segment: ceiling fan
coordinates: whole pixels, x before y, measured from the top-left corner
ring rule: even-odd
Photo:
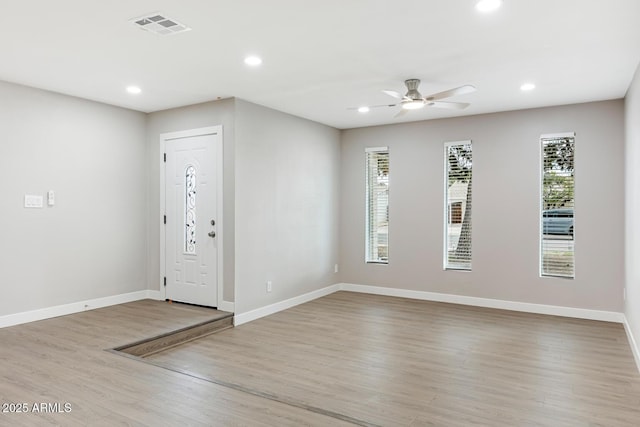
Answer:
[[[476,91],[475,87],[471,85],[466,85],[427,96],[423,96],[418,90],[420,83],[420,79],[408,79],[404,82],[407,88],[407,93],[404,95],[392,90],[382,90],[386,94],[400,100],[400,103],[370,106],[364,108],[390,107],[394,107],[400,105],[402,109],[394,117],[399,117],[407,113],[411,110],[420,109],[424,107],[430,107],[454,109],[463,109],[469,106],[469,103],[441,101],[443,99],[459,95],[471,93]]]

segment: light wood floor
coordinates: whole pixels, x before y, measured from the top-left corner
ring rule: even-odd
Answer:
[[[212,425],[278,426],[282,425],[489,426],[640,426],[640,381],[622,325],[359,294],[339,292],[292,309],[167,350],[138,362],[103,350],[201,321],[203,312],[152,301],[133,303],[0,330],[0,402],[71,402],[72,412],[65,414],[0,414],[0,425]],[[170,322],[166,310],[172,310]]]
[[[209,426],[346,426],[350,424],[284,404],[187,376],[112,353],[105,350],[210,319],[211,315],[208,309],[146,300],[8,328],[0,329],[0,405],[11,403],[27,403],[31,411],[33,403],[70,403],[72,412],[51,414],[35,413],[0,413],[0,426]]]

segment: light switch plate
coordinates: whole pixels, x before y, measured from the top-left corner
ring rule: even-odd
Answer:
[[[24,207],[27,208],[42,208],[43,206],[43,196],[39,195],[30,195],[26,194],[25,196],[24,203]]]

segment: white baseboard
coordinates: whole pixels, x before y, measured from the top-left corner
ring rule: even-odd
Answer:
[[[625,315],[623,323],[625,330],[636,364],[639,372],[640,372],[640,348],[637,341],[635,339],[633,333]]]
[[[558,306],[529,303],[492,299],[431,292],[344,283],[339,283],[322,289],[247,312],[235,315],[234,324],[238,326],[318,298],[328,295],[337,291],[345,291],[414,299],[474,306],[524,312],[575,318],[622,323],[626,321],[623,313]]]
[[[518,302],[439,293],[373,286],[343,283],[339,284],[340,290],[354,292],[432,301],[466,305],[500,309],[524,312],[559,316],[593,320],[606,321],[620,323],[624,323],[624,317],[623,313],[557,306]]]
[[[234,325],[239,326],[249,322],[287,309],[316,299],[333,293],[340,290],[340,285],[336,284],[292,298],[244,313],[236,314],[234,317]]]
[[[161,301],[165,301],[164,293],[162,291],[154,290],[147,290],[147,298],[150,299]]]
[[[94,299],[76,302],[68,304],[2,316],[0,316],[0,328],[12,326],[35,321],[47,319],[99,308],[145,299],[160,299],[160,291],[143,290],[135,292]]]
[[[217,308],[219,310],[234,313],[235,311],[235,305],[233,302],[223,301],[222,301]]]

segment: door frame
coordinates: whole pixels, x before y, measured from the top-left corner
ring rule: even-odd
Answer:
[[[224,305],[223,297],[224,285],[223,281],[224,275],[224,223],[223,212],[224,189],[223,182],[224,170],[223,151],[224,139],[222,125],[218,125],[181,131],[164,133],[160,134],[160,153],[159,157],[160,167],[160,210],[159,214],[160,232],[160,279],[161,293],[166,300],[166,284],[163,280],[166,276],[166,226],[163,221],[166,213],[166,165],[165,161],[166,145],[168,141],[198,136],[219,135],[219,144],[215,147],[217,158],[216,166],[217,191],[216,221],[222,227],[216,227],[216,237],[218,246],[217,255],[217,280],[216,293],[217,309]]]

